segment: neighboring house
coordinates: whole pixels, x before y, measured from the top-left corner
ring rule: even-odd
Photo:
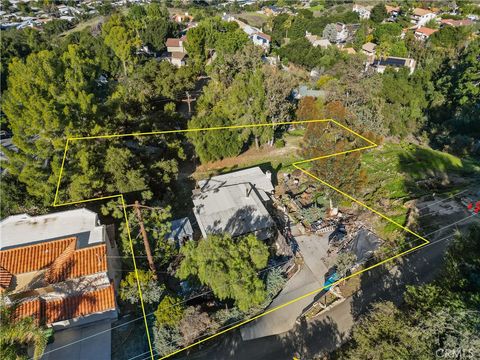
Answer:
[[[185,53],[186,55],[186,51],[184,46],[185,44],[186,36],[182,36],[181,38],[169,38],[166,40],[166,44],[167,50],[169,53],[179,52],[180,53]]]
[[[375,43],[369,42],[362,45],[362,53],[366,54],[368,56],[374,56],[375,54],[375,50],[377,46]]]
[[[266,6],[262,8],[262,11],[265,15],[270,16],[275,16],[280,14],[283,13],[283,9],[276,6]]]
[[[373,6],[365,6],[357,4],[354,4],[353,7],[352,11],[358,13],[361,20],[362,19],[369,19],[371,14],[371,9],[372,11]]]
[[[189,22],[193,21],[193,16],[189,15],[188,12],[183,13],[185,14],[175,14],[171,17],[172,21],[176,22],[177,23],[182,23]]]
[[[266,50],[268,50],[270,46],[271,42],[271,38],[269,35],[265,34],[259,29],[255,27],[249,25],[231,16],[224,14],[223,19],[230,22],[235,21],[243,31],[247,34],[249,38],[254,44],[262,47]]]
[[[308,97],[315,97],[313,98],[324,97],[326,94],[326,92],[322,90],[316,90],[308,88],[308,86],[304,85],[302,85],[297,88],[293,89],[292,94],[293,98],[297,100],[300,100],[301,98]]]
[[[13,313],[16,318],[32,317],[37,324],[55,328],[55,339],[64,337],[69,338],[70,342],[77,340],[69,331],[78,332],[77,328],[87,326],[91,328],[98,324],[109,330],[111,321],[117,319],[117,305],[115,299],[115,289],[119,282],[120,266],[112,229],[100,224],[96,213],[85,209],[79,209],[32,217],[26,214],[11,216],[0,222],[1,243],[0,248],[0,292],[6,292],[6,303],[13,307]],[[83,353],[95,354],[95,359],[110,359],[110,343],[102,344],[106,347],[98,352],[88,348],[88,342],[79,345]],[[49,347],[57,348],[61,345],[55,341]],[[48,359],[63,358],[52,354]],[[110,341],[110,334],[103,341]]]
[[[399,15],[401,10],[399,6],[393,6],[385,5],[387,12],[387,13],[390,17],[391,18],[395,18]]]
[[[436,14],[433,11],[425,9],[419,8],[415,8],[413,11],[411,18],[412,18],[412,22],[414,22],[419,27],[423,26],[429,21],[436,18]]]
[[[346,41],[349,36],[349,33],[346,25],[342,23],[331,23],[326,26],[323,32],[323,38],[327,38],[330,42],[335,43],[342,43]]]
[[[186,63],[187,52],[184,46],[185,44],[186,36],[182,36],[181,38],[168,38],[166,42],[167,52],[169,53],[168,60],[174,65],[178,67],[184,66]]]
[[[178,67],[181,67],[186,65],[186,62],[187,54],[179,52],[172,52],[169,58],[170,63]]]
[[[424,41],[428,39],[432,34],[438,31],[437,29],[433,29],[425,27],[418,27],[420,28],[416,29],[414,35],[417,40]]]
[[[170,233],[166,235],[166,239],[174,242],[177,247],[178,248],[184,245],[186,241],[193,240],[193,229],[189,219],[186,217],[178,219],[171,221],[171,229]]]
[[[305,36],[308,41],[315,47],[317,47],[326,48],[331,45],[331,42],[327,39],[323,39],[316,35],[313,35],[307,31]]]
[[[374,59],[372,65],[378,73],[383,73],[387,67],[391,67],[397,70],[403,67],[407,67],[411,75],[414,71],[416,66],[416,60],[409,58],[404,58],[396,57],[388,56],[390,57]],[[367,63],[367,67],[371,64]]]
[[[261,241],[272,237],[275,224],[266,208],[271,200],[270,196],[274,191],[270,172],[265,173],[258,167],[216,176],[209,179],[198,182],[199,189],[193,191],[194,214],[203,236],[205,237],[209,234],[228,233],[234,237],[254,233]]]
[[[441,25],[444,26],[450,26],[454,27],[467,26],[473,25],[474,23],[472,20],[468,19],[455,20],[451,19],[441,19]]]
[[[268,49],[270,47],[271,41],[271,36],[268,35],[263,33],[264,32],[257,31],[259,32],[254,33],[251,37],[252,42],[256,45],[263,47],[264,49]]]

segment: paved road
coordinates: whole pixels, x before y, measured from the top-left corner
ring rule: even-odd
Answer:
[[[349,332],[355,321],[375,302],[388,300],[398,304],[401,300],[406,286],[431,282],[440,270],[443,259],[443,255],[450,240],[435,242],[433,241],[443,239],[450,231],[440,231],[430,237],[433,243],[406,256],[398,266],[393,267],[389,264],[381,266],[363,274],[361,281],[361,291],[313,321],[303,322],[284,334],[247,341],[243,341],[238,331],[233,331],[224,335],[212,345],[203,349],[194,350],[194,353],[182,355],[183,359],[206,359],[213,360],[227,359],[254,360],[267,359],[278,360],[285,359],[291,360],[294,355],[299,355],[301,359],[309,359],[322,352],[328,352],[338,347],[342,342],[348,338]],[[453,221],[451,213],[450,218],[449,224]],[[289,311],[287,307],[280,311]],[[463,212],[464,218],[467,213]]]

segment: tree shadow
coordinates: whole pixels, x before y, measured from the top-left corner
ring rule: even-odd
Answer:
[[[451,175],[451,172],[457,172],[464,171],[461,164],[455,163],[451,157],[445,156],[440,156],[431,150],[419,147],[402,152],[398,156],[398,170],[405,174],[404,189],[406,193],[415,196],[426,194],[451,187],[454,180]]]
[[[339,331],[337,323],[329,316],[321,320],[307,322],[303,317],[301,321],[293,330],[281,336],[282,349],[285,355],[292,359],[294,355],[302,359],[310,359],[316,356],[325,355],[337,348],[345,341],[347,335]]]
[[[356,322],[365,313],[369,311],[374,303],[382,301],[390,301],[397,305],[403,304],[403,296],[406,289],[407,285],[418,285],[431,282],[440,271],[444,252],[448,244],[447,242],[441,242],[433,247],[416,251],[381,265],[365,272],[360,275],[360,289],[352,297],[352,308],[351,313]],[[378,263],[378,259],[372,259],[365,266],[370,266]],[[410,245],[410,248],[420,243],[418,241]],[[397,255],[392,252],[391,256]],[[398,254],[402,251],[398,249]]]

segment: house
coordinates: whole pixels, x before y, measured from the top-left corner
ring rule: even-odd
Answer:
[[[174,65],[178,67],[184,66],[186,63],[187,54],[186,50],[184,46],[185,44],[186,36],[182,36],[181,38],[168,38],[166,42],[167,52],[169,53],[168,57],[168,61]]]
[[[234,237],[254,233],[261,241],[272,237],[275,224],[266,207],[271,201],[270,197],[274,189],[269,172],[265,173],[258,167],[216,176],[209,179],[197,182],[199,187],[193,191],[194,214],[204,238],[209,234],[228,233]]]
[[[174,242],[177,247],[178,248],[184,245],[186,241],[193,240],[193,229],[189,219],[186,217],[184,218],[176,219],[171,221],[171,228],[170,233],[166,234],[166,239]]]
[[[385,6],[387,13],[390,17],[391,18],[395,18],[399,15],[401,10],[399,6],[395,6],[385,5]]]
[[[419,28],[415,30],[414,35],[417,40],[424,41],[428,39],[432,34],[438,31],[437,29],[433,29],[425,27],[419,27]]]
[[[188,12],[183,13],[185,14],[174,14],[171,18],[171,20],[177,23],[193,22],[193,16],[189,15]]]
[[[31,317],[38,324],[53,328],[55,332],[55,341],[47,346],[47,351],[52,351],[48,359],[62,359],[68,354],[61,350],[63,341],[57,339],[68,339],[69,343],[79,339],[76,335],[85,331],[95,333],[102,329],[109,333],[101,336],[102,349],[93,348],[87,340],[69,347],[68,351],[76,352],[99,359],[110,359],[110,323],[117,318],[117,306],[115,298],[115,290],[120,280],[118,252],[114,240],[112,228],[100,224],[96,213],[84,208],[32,217],[27,214],[10,216],[0,222],[1,243],[0,248],[0,292],[5,293],[6,306],[11,306],[14,318]]]
[[[283,9],[276,6],[266,6],[262,8],[263,15],[264,14],[268,16],[275,16],[280,14],[283,13]]]
[[[394,57],[390,56],[385,58],[380,58],[373,60],[372,65],[378,73],[383,73],[387,67],[391,67],[397,70],[403,67],[407,67],[411,75],[414,71],[416,66],[416,61],[410,58],[406,58]],[[369,65],[367,62],[367,67]]]
[[[366,54],[368,56],[374,56],[375,54],[375,50],[377,46],[376,44],[371,42],[368,42],[362,45],[362,53]]]
[[[415,8],[413,11],[411,18],[413,23],[420,27],[425,25],[428,22],[436,18],[436,14],[433,11],[425,9],[419,8]]]
[[[222,20],[230,22],[236,22],[239,26],[248,36],[251,41],[256,45],[260,46],[264,48],[264,50],[268,50],[271,44],[271,36],[266,34],[261,30],[255,27],[249,25],[240,20],[237,19],[230,15],[224,14]]]
[[[165,44],[169,53],[173,53],[176,52],[181,53],[185,53],[186,55],[186,51],[184,46],[185,44],[186,36],[182,36],[181,38],[169,38],[167,39]]]
[[[321,90],[316,90],[308,88],[309,87],[305,85],[301,85],[297,88],[293,89],[292,93],[292,97],[296,100],[300,100],[301,98],[308,97],[312,97],[316,98],[321,97],[325,97],[326,93],[325,91]]]
[[[312,35],[310,32],[306,31],[306,35],[305,36],[308,41],[315,47],[317,47],[326,48],[331,45],[330,41],[327,39],[323,39],[316,35]]]
[[[441,21],[440,21],[442,26],[450,26],[454,27],[465,26],[469,26],[474,24],[473,20],[467,19],[456,20],[450,19],[441,19]]]
[[[371,9],[372,11],[373,6],[367,6],[356,4],[354,4],[353,7],[352,11],[358,13],[361,20],[362,19],[369,19],[371,14]]]
[[[328,24],[324,30],[323,33],[323,37],[328,39],[332,42],[337,43],[342,43],[346,41],[348,39],[349,35],[348,29],[346,25],[342,23],[336,23],[334,24]],[[329,32],[333,30],[335,34],[330,34]]]
[[[252,42],[256,45],[263,47],[264,49],[268,49],[270,47],[271,41],[271,36],[267,35],[260,31],[259,31],[255,33],[251,36],[251,38]]]

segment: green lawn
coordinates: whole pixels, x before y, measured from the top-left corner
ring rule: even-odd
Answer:
[[[388,209],[377,209],[385,211],[398,223],[405,224],[408,209],[403,205],[407,201],[432,192],[427,188],[419,186],[417,181],[432,178],[448,178],[454,175],[466,178],[480,175],[480,162],[470,159],[461,159],[453,155],[428,148],[410,144],[399,144],[387,143],[362,155],[362,167],[368,172],[368,181],[363,196],[364,201],[377,208],[380,202],[388,203]],[[378,230],[382,235],[387,236],[394,233],[397,227],[390,223],[382,222],[383,225]],[[446,187],[442,190],[447,193],[453,189]]]

